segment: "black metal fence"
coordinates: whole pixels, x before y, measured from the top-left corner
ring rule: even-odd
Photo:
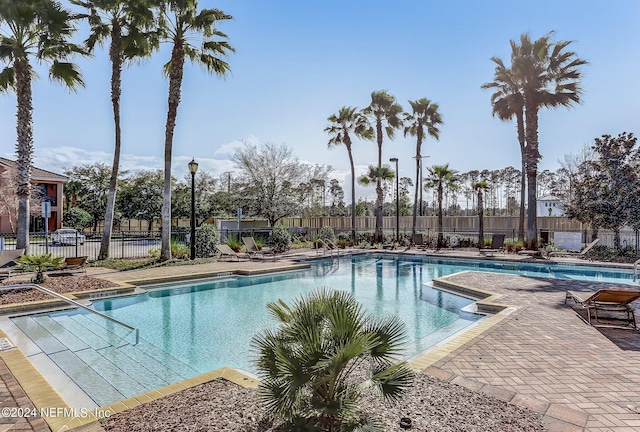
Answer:
[[[70,257],[77,256],[87,256],[91,260],[97,259],[100,251],[102,232],[80,232],[64,237],[61,241],[50,233],[48,237],[43,233],[31,233],[28,253],[38,255],[50,253],[54,256]],[[161,244],[161,231],[114,231],[111,238],[109,254],[109,258],[141,258],[159,255]],[[234,239],[239,242],[243,236],[249,236],[266,241],[270,232],[270,228],[247,228],[238,230],[225,229],[218,233],[222,243]],[[455,247],[477,247],[478,231],[461,231],[454,228],[443,227],[443,236],[447,245],[452,237],[456,237]],[[290,227],[289,230],[294,237],[305,240],[318,239],[322,228]],[[640,239],[637,231],[624,230],[620,232],[621,247],[632,247],[637,250],[640,245]],[[190,230],[181,229],[172,232],[172,243],[188,247],[190,238]],[[506,241],[517,241],[517,233],[516,229],[491,229],[484,232],[485,238],[491,238],[492,234],[505,234]],[[0,233],[0,249],[15,249],[17,236],[13,233]],[[356,245],[363,243],[372,243],[374,230],[357,229],[356,234]],[[435,244],[438,234],[436,228],[416,231],[422,234],[426,244]],[[613,247],[613,232],[602,230],[597,234],[601,245]],[[553,241],[554,232],[543,229],[538,232],[539,239],[545,244]],[[396,241],[396,229],[385,228],[383,234],[385,243]],[[350,239],[351,229],[333,229],[337,238]],[[412,230],[402,227],[399,232],[402,243],[408,243]],[[580,231],[582,243],[588,243],[591,239],[591,232]]]

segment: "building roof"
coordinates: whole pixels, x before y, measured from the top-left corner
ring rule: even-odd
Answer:
[[[547,195],[536,199],[539,201],[561,201],[560,198],[557,197],[552,195]]]
[[[32,166],[32,179],[36,181],[43,181],[47,180],[61,182],[68,182],[69,178],[66,176],[58,174],[39,168]],[[0,166],[15,167],[16,165],[16,161],[0,157]]]

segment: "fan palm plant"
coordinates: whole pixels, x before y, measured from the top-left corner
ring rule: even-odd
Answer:
[[[268,304],[268,308],[279,323],[277,330],[267,330],[254,337],[252,345],[258,355],[257,366],[260,375],[259,398],[265,409],[276,418],[282,419],[289,430],[304,431],[326,431],[385,430],[380,423],[357,412],[358,404],[366,388],[374,387],[388,401],[397,402],[402,394],[412,384],[413,374],[405,362],[398,362],[394,357],[400,354],[406,335],[405,325],[397,316],[378,320],[367,314],[348,292],[319,289],[289,306],[282,301]]]
[[[405,137],[409,135],[416,137],[416,182],[413,211],[412,226],[412,237],[415,233],[418,210],[418,199],[421,186],[420,184],[421,148],[425,135],[425,128],[427,134],[439,141],[439,132],[438,125],[443,124],[438,104],[432,103],[429,99],[423,98],[418,100],[409,102],[412,108],[412,114],[405,113],[405,126],[404,133]]]
[[[351,207],[351,238],[355,243],[355,218],[356,214],[355,209],[356,200],[355,193],[355,168],[353,159],[351,135],[365,139],[373,139],[373,130],[364,116],[353,107],[344,107],[339,110],[338,115],[333,114],[328,119],[332,124],[324,129],[331,136],[327,147],[331,148],[340,145],[344,145],[348,153],[351,171],[351,196],[352,200]]]
[[[437,247],[439,248],[444,244],[443,239],[443,211],[442,204],[445,188],[453,188],[457,187],[459,180],[457,176],[458,172],[449,168],[449,164],[443,165],[435,165],[429,168],[428,169],[428,176],[425,183],[425,188],[435,188],[437,192],[438,210],[438,232]]]
[[[478,248],[481,249],[484,247],[484,229],[483,222],[484,211],[483,196],[484,192],[489,191],[489,186],[486,180],[480,180],[482,181],[472,183],[471,187],[477,194],[477,210],[479,218],[479,227]]]
[[[150,27],[153,22],[152,4],[150,0],[70,0],[74,4],[86,8],[88,12],[87,17],[92,32],[85,43],[89,51],[93,51],[96,45],[101,45],[108,39],[110,40],[109,57],[111,64],[111,98],[113,110],[115,133],[114,155],[109,187],[103,234],[98,259],[102,260],[108,258],[115,209],[121,147],[120,106],[122,70],[126,62],[135,60],[150,55],[152,50],[154,38],[152,34],[143,32],[144,28]]]
[[[230,71],[229,64],[222,59],[234,50],[227,40],[227,35],[215,28],[218,22],[233,18],[218,9],[204,9],[198,11],[198,0],[167,0],[161,3],[158,22],[160,41],[172,44],[171,59],[164,65],[164,71],[169,79],[168,108],[165,132],[164,161],[164,181],[162,219],[161,260],[171,259],[170,241],[171,235],[171,188],[172,182],[171,169],[173,140],[178,106],[180,102],[185,60],[189,60],[204,67],[208,72],[223,77]],[[195,42],[202,42],[199,47]]]
[[[395,134],[395,130],[401,128],[403,124],[401,116],[403,112],[402,108],[396,101],[395,97],[384,91],[375,91],[371,93],[371,104],[362,110],[363,114],[370,118],[371,122],[375,125],[375,132],[378,150],[378,159],[377,168],[382,170],[382,147],[384,135],[392,140]],[[376,229],[374,241],[378,242],[382,241],[383,196],[381,176],[376,179]]]
[[[45,279],[44,276],[44,271],[60,268],[65,261],[63,257],[54,257],[50,254],[45,254],[43,255],[23,255],[16,259],[15,261],[19,266],[23,270],[36,272],[36,275],[32,282],[37,283],[43,283]]]
[[[536,196],[537,184],[537,167],[540,157],[538,135],[538,113],[541,108],[569,107],[576,103],[580,103],[582,90],[580,84],[582,74],[580,70],[587,62],[579,58],[576,53],[565,49],[573,42],[569,41],[551,42],[552,32],[534,41],[531,40],[529,34],[521,35],[519,44],[511,40],[512,53],[511,57],[513,76],[524,97],[526,152],[526,166],[528,201],[527,218],[527,249],[535,249],[537,241],[537,222],[536,218],[537,202]]]
[[[81,47],[68,41],[76,31],[75,24],[78,18],[54,0],[13,0],[0,2],[0,63],[7,65],[0,73],[0,91],[15,91],[17,100],[17,141],[16,145],[17,163],[17,189],[18,201],[17,248],[29,250],[29,226],[30,218],[29,201],[31,193],[31,175],[34,146],[33,134],[32,80],[36,75],[31,65],[31,59],[50,64],[49,76],[52,81],[59,82],[73,90],[84,85],[81,74],[76,65],[67,61],[75,54],[87,54]]]

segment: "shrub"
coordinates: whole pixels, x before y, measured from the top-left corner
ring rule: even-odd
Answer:
[[[292,237],[289,232],[288,228],[282,225],[276,225],[272,230],[267,241],[268,244],[274,252],[279,253],[287,251],[291,248],[292,241]]]
[[[286,430],[312,431],[385,430],[381,422],[358,410],[363,394],[363,387],[374,387],[385,400],[397,403],[402,395],[412,384],[413,374],[406,362],[399,362],[392,357],[400,353],[406,333],[405,325],[397,316],[377,319],[366,313],[350,293],[322,288],[296,301],[290,306],[281,301],[268,304],[268,308],[280,324],[276,330],[267,330],[255,336],[251,345],[258,355],[257,366],[261,379],[258,391],[260,401],[269,414],[284,421]]]
[[[227,244],[232,250],[236,252],[240,252],[241,248],[242,248],[243,244],[237,237],[231,237],[231,236],[227,238]]]
[[[196,254],[199,257],[209,257],[215,255],[217,251],[216,250],[215,245],[219,243],[219,239],[217,230],[213,224],[203,224],[196,232],[195,240]]]
[[[183,244],[174,242],[172,241],[170,247],[171,245],[171,252],[172,258],[179,259],[189,259],[190,257],[190,247]]]
[[[318,238],[321,240],[328,240],[332,241],[335,240],[335,236],[333,228],[329,227],[321,227],[318,232]]]
[[[73,207],[64,213],[63,220],[64,226],[71,227],[76,229],[80,231],[84,228],[89,227],[93,224],[93,216],[86,211],[77,207]]]
[[[524,249],[524,243],[519,241],[510,241],[505,243],[505,248],[507,252],[516,253],[519,251]]]

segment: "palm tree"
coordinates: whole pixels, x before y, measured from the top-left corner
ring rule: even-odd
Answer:
[[[418,196],[421,185],[419,184],[421,159],[421,148],[425,135],[425,126],[427,134],[439,141],[439,132],[438,125],[444,124],[439,112],[439,106],[428,99],[423,98],[415,101],[409,101],[412,108],[413,114],[405,113],[405,124],[404,135],[416,136],[417,141],[416,146],[416,182],[413,211],[412,228],[412,237],[415,233],[418,209]]]
[[[358,178],[358,183],[364,186],[369,186],[374,183],[382,185],[383,182],[389,181],[395,178],[394,171],[388,166],[383,166],[380,168],[370,165],[367,172]],[[380,243],[384,241],[384,236],[379,237],[375,236],[374,239],[374,243]],[[383,194],[385,189],[381,187]],[[383,197],[384,200],[384,194]]]
[[[261,378],[258,390],[259,398],[266,411],[285,422],[287,430],[339,431],[364,430],[372,431],[385,430],[380,422],[357,411],[365,387],[375,387],[385,400],[396,402],[412,383],[413,375],[406,362],[399,362],[392,357],[399,355],[406,335],[405,324],[396,316],[380,319],[369,316],[348,292],[320,289],[300,299],[290,306],[281,301],[266,306],[280,325],[276,330],[266,330],[254,337],[252,345],[258,355],[257,366]]]
[[[164,71],[169,78],[168,107],[165,134],[164,165],[164,178],[162,218],[161,261],[171,259],[171,187],[172,181],[171,170],[173,138],[176,123],[177,111],[181,98],[181,87],[183,79],[184,65],[187,57],[191,62],[201,65],[209,72],[221,77],[225,76],[230,70],[229,64],[221,58],[236,50],[227,41],[227,35],[216,29],[217,22],[232,19],[231,16],[218,9],[202,9],[199,13],[197,0],[167,0],[160,5],[159,21],[160,41],[172,43],[171,59],[164,67]],[[195,41],[202,41],[201,47],[195,45]]]
[[[153,19],[152,4],[146,0],[71,0],[72,3],[88,9],[88,19],[91,29],[91,33],[85,43],[91,53],[97,44],[102,45],[106,39],[110,39],[109,57],[111,64],[111,98],[113,109],[115,132],[115,140],[112,170],[110,178],[106,212],[104,222],[104,229],[98,259],[105,259],[109,257],[109,249],[115,209],[121,147],[120,106],[122,68],[126,62],[150,55],[153,43],[151,35],[143,33],[142,29],[151,25]]]
[[[477,197],[478,201],[477,210],[479,218],[479,227],[478,248],[480,249],[484,248],[484,233],[483,218],[484,214],[483,197],[483,192],[489,191],[489,186],[486,180],[481,181],[472,183],[471,188],[477,192]]]
[[[360,138],[369,139],[373,139],[373,130],[366,120],[366,118],[356,111],[355,107],[344,107],[339,110],[338,116],[332,114],[328,119],[332,124],[323,130],[331,136],[328,145],[329,148],[342,144],[346,147],[349,157],[351,172],[351,196],[352,200],[351,207],[351,223],[352,231],[351,235],[352,241],[356,242],[355,227],[355,219],[356,215],[355,208],[356,201],[355,192],[355,168],[353,159],[351,135],[354,135]]]
[[[377,168],[382,169],[382,147],[383,139],[385,132],[389,139],[393,139],[395,130],[402,127],[402,122],[401,115],[403,111],[402,107],[397,103],[395,97],[383,90],[371,92],[371,101],[370,105],[362,110],[363,114],[369,117],[375,125],[375,131],[378,149],[378,161]],[[376,229],[374,241],[378,242],[382,242],[383,195],[382,185],[380,176],[376,180]]]
[[[449,168],[449,164],[443,165],[435,165],[429,168],[428,169],[428,176],[426,179],[425,188],[435,188],[437,192],[438,210],[438,234],[437,247],[439,248],[444,244],[443,239],[443,214],[442,203],[445,188],[453,188],[457,186],[458,182],[457,171]]]
[[[526,167],[528,199],[527,220],[527,249],[535,249],[537,245],[537,222],[536,218],[537,202],[536,196],[537,184],[537,165],[541,157],[538,138],[538,112],[540,108],[569,107],[576,103],[580,103],[582,90],[580,84],[581,74],[580,67],[588,63],[578,57],[575,52],[565,50],[572,41],[561,41],[552,43],[550,39],[552,32],[532,42],[528,34],[521,35],[520,42],[511,41],[512,52],[511,56],[513,76],[524,98],[526,151]]]
[[[52,81],[60,82],[73,90],[84,85],[81,75],[75,64],[65,61],[75,54],[86,54],[82,48],[68,41],[76,31],[75,24],[77,18],[54,0],[14,0],[0,2],[0,62],[7,65],[0,73],[0,91],[14,90],[17,98],[17,141],[16,145],[17,163],[17,186],[18,204],[17,249],[29,249],[29,200],[31,192],[31,175],[33,155],[33,130],[32,79],[35,75],[30,62],[30,57],[50,64],[49,76]]]
[[[494,89],[495,91],[491,97],[491,102],[493,109],[493,115],[504,121],[510,121],[515,117],[516,121],[517,135],[521,153],[521,170],[520,203],[518,234],[519,241],[524,241],[525,196],[526,184],[526,150],[524,116],[524,96],[512,69],[506,67],[501,59],[493,56],[491,59],[496,65],[494,76],[494,81],[482,85],[482,89]]]

